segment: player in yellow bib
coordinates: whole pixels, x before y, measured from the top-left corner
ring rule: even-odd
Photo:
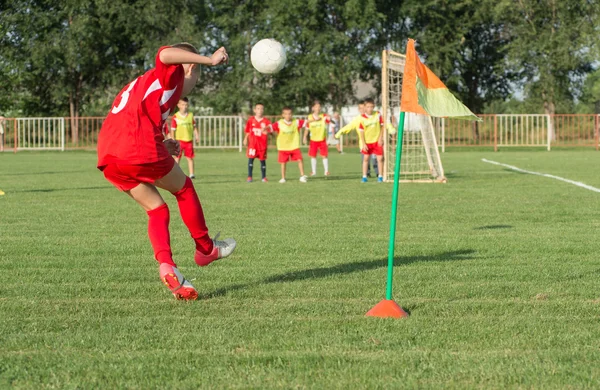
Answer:
[[[300,132],[305,125],[305,121],[301,119],[293,119],[292,110],[290,107],[284,107],[282,111],[282,119],[264,128],[278,133],[277,139],[278,161],[281,165],[281,179],[279,183],[286,183],[286,165],[288,161],[297,161],[300,172],[300,182],[307,183],[307,178],[304,172],[302,154],[300,148]]]
[[[177,105],[178,111],[173,117],[171,125],[171,138],[177,140],[180,145],[180,154],[174,158],[179,163],[180,158],[184,153],[188,163],[189,177],[193,179],[195,178],[194,171],[194,160],[195,155],[194,150],[193,141],[198,139],[198,132],[196,128],[193,113],[188,112],[189,102],[187,97],[180,99]]]
[[[359,136],[362,142],[361,151],[366,157],[363,161],[363,176],[361,181],[366,184],[367,180],[369,160],[369,156],[373,154],[376,155],[378,166],[382,168],[383,158],[383,137],[384,131],[383,126],[384,124],[382,116],[379,112],[374,111],[374,101],[371,99],[365,99],[365,112],[361,117],[361,121],[359,127]],[[383,178],[378,172],[378,182],[383,183]]]
[[[311,158],[311,176],[315,176],[317,167],[317,151],[321,154],[323,160],[324,172],[325,176],[329,176],[328,155],[328,147],[326,139],[331,120],[329,115],[320,113],[321,107],[320,103],[317,99],[311,108],[312,112],[307,119],[307,125],[304,134],[303,143],[306,144],[308,134],[310,133],[309,155]]]
[[[359,145],[359,150],[363,150],[363,145],[362,140],[359,133],[359,129],[364,111],[365,113],[364,103],[360,102],[358,106],[359,115],[353,118],[351,122],[340,129],[334,136],[339,139],[341,135],[351,133],[352,131],[356,131],[358,139]],[[371,178],[371,164],[374,169],[377,176],[379,175],[379,171],[377,161],[374,154],[367,159],[368,163],[367,176]],[[365,155],[361,153],[361,171],[362,169],[362,165],[365,159]]]

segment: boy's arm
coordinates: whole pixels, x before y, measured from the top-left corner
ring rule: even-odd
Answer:
[[[248,139],[249,135],[249,133],[246,133],[243,141],[243,146],[247,146]]]
[[[187,64],[197,64],[207,66],[214,66],[228,62],[228,55],[224,47],[222,47],[213,53],[211,57],[208,57],[193,53],[182,49],[169,47],[161,51],[159,55],[159,58],[161,62],[168,65]]]
[[[307,138],[309,130],[308,127],[305,127],[303,139],[303,144],[306,145],[307,143]]]
[[[378,140],[378,145],[381,146],[383,145],[384,125],[383,118],[381,114],[379,114],[379,124],[380,130]]]
[[[365,140],[364,129],[363,125],[361,124],[357,127],[357,131],[359,136],[361,146],[361,150],[368,151],[368,147]]]
[[[199,143],[199,133],[197,128],[195,126],[194,131],[194,135],[196,143]]]

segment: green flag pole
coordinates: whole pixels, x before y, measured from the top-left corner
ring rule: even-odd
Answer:
[[[405,112],[400,112],[397,140],[393,190],[392,199],[392,203],[390,225],[390,231],[388,251],[388,269],[386,289],[386,300],[392,300],[393,270],[394,263],[395,241],[396,231],[397,213],[398,195],[401,167],[401,159],[403,139],[405,116]]]
[[[388,252],[388,266],[386,290],[386,298],[373,307],[366,315],[369,316],[385,318],[387,317],[400,318],[408,317],[408,315],[397,303],[392,300],[392,291],[393,277],[394,255],[397,215],[398,193],[400,177],[401,154],[402,152],[404,127],[405,121],[405,112],[400,112],[397,135],[396,155],[395,160],[394,183],[390,224],[390,232]]]

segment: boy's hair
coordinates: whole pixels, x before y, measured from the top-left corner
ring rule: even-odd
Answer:
[[[178,100],[182,101],[186,103],[189,103],[189,99],[187,97],[183,97]]]
[[[319,100],[314,100],[312,104],[311,108],[318,104],[320,105],[321,104]]]
[[[259,102],[260,103],[256,103],[254,106],[255,108],[260,105],[264,107],[264,104]]]
[[[185,42],[181,42],[183,43],[178,43],[170,46],[173,48],[177,48],[191,52],[195,54],[199,54],[199,52],[192,44]]]
[[[369,98],[368,98],[364,100],[364,104],[373,104],[373,105],[375,104],[373,99]]]
[[[286,107],[283,107],[282,112],[285,111],[292,111],[292,108],[288,106],[284,106]]]

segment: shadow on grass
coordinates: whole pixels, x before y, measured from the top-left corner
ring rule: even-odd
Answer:
[[[330,276],[352,274],[352,273],[361,272],[387,267],[387,258],[374,260],[339,264],[329,267],[308,269],[270,276],[260,281],[243,284],[238,284],[222,288],[203,295],[205,299],[218,297],[225,295],[229,292],[272,283],[285,283],[313,279],[325,278]],[[476,251],[471,249],[445,252],[436,254],[423,256],[399,256],[394,258],[394,266],[404,265],[419,262],[428,262],[453,261],[473,259]]]
[[[43,189],[35,189],[25,190],[11,191],[14,193],[47,193],[61,191],[74,191],[91,190],[106,189],[113,188],[110,186],[97,186],[93,187],[85,187],[69,188],[65,188]]]
[[[64,174],[81,173],[86,173],[91,171],[89,170],[82,170],[68,171],[64,170],[66,171],[56,171],[34,172],[13,173],[9,173],[0,175],[1,176],[25,176],[44,175]]]
[[[475,230],[490,230],[507,229],[511,229],[515,227],[511,225],[485,225],[487,226],[482,226],[474,228],[472,229]]]

